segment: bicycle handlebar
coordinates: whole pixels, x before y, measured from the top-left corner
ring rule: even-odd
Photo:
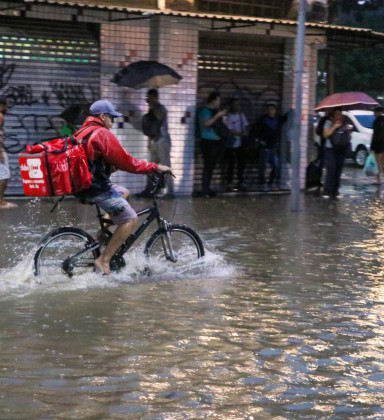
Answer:
[[[153,187],[149,193],[154,194],[161,189],[165,187],[165,180],[167,176],[172,176],[175,178],[174,174],[170,171],[166,171],[168,172],[154,172],[151,176],[151,182],[153,186]]]

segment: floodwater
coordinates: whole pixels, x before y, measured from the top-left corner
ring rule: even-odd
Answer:
[[[352,170],[343,181],[342,198],[335,200],[303,194],[300,213],[290,212],[290,195],[229,196],[212,199],[184,198],[177,200],[175,220],[192,226],[200,233],[206,245],[207,255],[200,264],[176,270],[164,267],[148,278],[141,274],[142,259],[140,247],[127,257],[127,266],[122,273],[108,277],[95,274],[69,279],[58,273],[49,278],[35,278],[32,273],[31,261],[34,245],[45,232],[59,225],[75,224],[95,234],[94,208],[66,200],[54,214],[49,213],[52,204],[40,200],[20,201],[16,210],[2,212],[0,222],[2,242],[0,260],[0,418],[8,420],[39,419],[292,419],[296,418],[343,419],[376,419],[384,417],[384,260],[383,199],[380,191],[366,180],[356,182],[359,172]],[[165,213],[173,214],[173,201],[165,203]],[[146,201],[133,201],[135,207],[142,207]]]

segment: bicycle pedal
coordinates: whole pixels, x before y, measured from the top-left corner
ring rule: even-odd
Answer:
[[[152,271],[150,267],[149,266],[145,266],[147,267],[144,267],[144,269],[140,271],[140,275],[142,276],[146,276],[148,277],[152,276]]]
[[[99,244],[104,244],[106,245],[109,241],[112,235],[112,233],[108,231],[102,230],[100,230],[96,235],[96,239],[101,243]]]
[[[115,271],[115,272],[119,271],[126,266],[126,263],[123,257],[119,255],[114,255],[111,260],[110,263],[110,267],[111,271]]]

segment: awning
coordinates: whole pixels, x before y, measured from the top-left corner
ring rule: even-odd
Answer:
[[[118,19],[109,17],[109,21],[122,20],[128,20],[140,18],[149,18],[154,15],[171,16],[175,17],[208,19],[212,21],[211,30],[221,30],[229,32],[233,29],[248,26],[255,26],[261,23],[269,25],[271,30],[277,25],[289,26],[293,27],[297,26],[297,21],[291,20],[258,17],[217,14],[198,12],[190,12],[165,9],[166,10],[143,8],[135,8],[123,6],[127,1],[119,0],[114,0],[113,3],[106,4],[106,0],[102,1],[92,0],[79,2],[56,0],[0,0],[0,15],[2,11],[17,10],[26,10],[36,4],[45,4],[55,6],[73,7],[79,10],[86,8],[116,12],[120,12],[124,15]],[[376,46],[384,44],[384,33],[374,31],[370,29],[306,22],[306,36],[326,35],[327,39],[327,43],[325,49],[331,52],[347,51],[352,49],[367,48],[371,49]],[[320,30],[312,34],[311,29]]]

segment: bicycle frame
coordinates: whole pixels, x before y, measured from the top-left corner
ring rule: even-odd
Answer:
[[[155,198],[152,206],[143,209],[137,212],[138,217],[147,214],[149,216],[145,219],[134,233],[130,235],[124,243],[114,255],[121,258],[132,246],[152,222],[156,219],[159,227],[163,225],[166,228],[171,225],[163,219],[160,215],[159,209]],[[86,253],[91,252],[99,247],[101,242],[96,241],[86,246],[84,249],[66,259],[63,263],[62,267],[64,271],[69,272],[74,264],[74,261]],[[163,243],[164,251],[167,259],[175,262],[178,260],[174,257],[169,235],[167,235],[167,244]],[[100,210],[99,206],[96,205],[98,219],[102,230],[110,232],[104,224],[113,224],[110,220],[103,217]]]
[[[116,253],[115,255],[121,256],[131,248],[131,247],[142,234],[155,219],[157,219],[159,227],[163,224],[164,220],[160,215],[159,209],[156,202],[151,206],[143,209],[137,212],[137,216],[141,216],[146,214],[150,214],[148,216],[141,224],[134,233],[130,235],[124,243]]]
[[[147,240],[145,248],[145,255],[149,258],[154,243],[160,239],[166,261],[178,262],[178,255],[174,250],[172,243],[172,232],[175,226],[175,230],[180,230],[185,232],[186,228],[192,231],[190,234],[195,243],[199,256],[204,255],[203,245],[198,235],[185,225],[174,225],[163,218],[160,213],[157,194],[164,185],[164,174],[154,174],[153,178],[154,184],[154,189],[150,192],[153,196],[153,204],[137,212],[137,216],[147,216],[133,233],[124,242],[113,256],[110,263],[111,269],[115,271],[119,270],[125,266],[125,262],[123,256],[135,243],[153,221],[157,220],[157,228],[151,236]],[[102,247],[107,246],[109,238],[114,234],[107,228],[114,223],[107,217],[102,214],[101,209],[95,202],[97,215],[101,229],[97,235],[96,239],[80,228],[62,227],[48,234],[38,250],[35,254],[35,275],[39,274],[39,269],[38,267],[42,251],[46,248],[50,241],[60,236],[68,234],[78,236],[85,240],[84,248],[74,254],[67,257],[61,264],[62,271],[71,277],[76,266],[90,267],[95,265],[93,262],[81,260],[81,257],[88,253],[94,253],[93,258],[97,258],[101,251]],[[54,208],[59,204],[56,202]]]

